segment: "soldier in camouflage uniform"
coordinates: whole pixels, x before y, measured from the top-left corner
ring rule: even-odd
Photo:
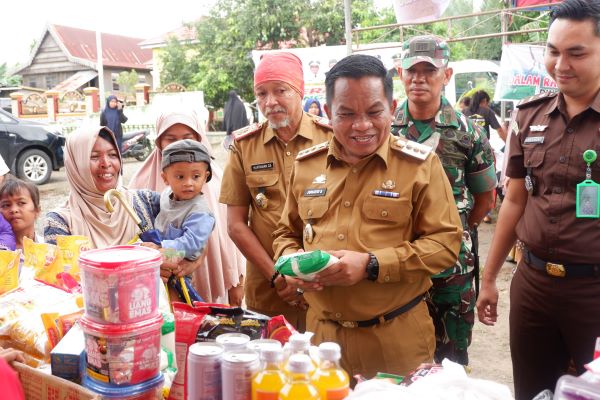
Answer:
[[[497,184],[492,150],[486,136],[481,129],[461,113],[456,111],[442,95],[442,89],[452,75],[452,69],[447,66],[450,53],[448,46],[443,40],[434,36],[418,36],[410,39],[403,44],[404,56],[402,63],[401,76],[408,98],[397,110],[392,128],[393,133],[432,147],[440,158],[453,190],[455,201],[463,223],[464,233],[459,257],[456,263],[445,271],[432,277],[433,285],[430,291],[429,306],[436,330],[436,346],[435,359],[438,363],[445,357],[464,365],[468,364],[467,348],[470,343],[474,319],[475,293],[473,281],[474,260],[470,230],[475,229],[493,205],[493,190]]]

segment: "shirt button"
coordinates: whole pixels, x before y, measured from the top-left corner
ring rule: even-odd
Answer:
[[[386,282],[389,282],[390,280],[390,276],[388,275],[387,274],[384,278],[385,283]]]
[[[339,234],[337,237],[340,241],[345,239],[345,235],[343,234]]]
[[[564,156],[560,156],[559,158],[559,162],[561,163],[565,163],[566,161],[566,157]]]
[[[342,317],[342,314],[338,312],[339,313],[335,313],[335,317],[338,318],[338,319]]]
[[[559,194],[562,193],[563,189],[562,191],[562,187],[554,187],[553,189],[553,193]]]
[[[353,173],[357,173],[357,169],[355,168],[353,168],[352,171]]]
[[[264,182],[264,178],[262,177],[260,177],[259,180],[259,182],[262,182],[260,183]]]
[[[387,210],[383,210],[381,213],[382,218],[383,217],[387,217],[388,216],[388,212]]]
[[[555,224],[557,222],[557,218],[555,217],[550,217],[549,221],[551,222],[549,223]]]
[[[565,131],[567,131],[567,133],[572,133],[575,131],[571,128],[569,128]]]
[[[345,201],[344,204],[345,207],[350,207],[351,203],[350,201]]]
[[[290,150],[289,152],[288,150],[286,153],[287,156],[290,156],[291,154]]]
[[[554,254],[555,250],[552,248],[551,248],[548,250],[549,254]]]
[[[307,213],[308,216],[312,216],[313,214],[312,210],[308,210]]]

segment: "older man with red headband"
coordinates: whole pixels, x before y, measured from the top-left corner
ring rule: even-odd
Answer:
[[[280,52],[262,56],[254,75],[254,90],[260,111],[268,121],[251,125],[234,132],[234,141],[230,147],[230,157],[223,176],[220,197],[220,202],[227,204],[229,235],[247,259],[247,272],[245,288],[245,295],[248,308],[271,316],[281,314],[298,329],[303,331],[305,327],[306,304],[301,293],[287,284],[281,276],[271,285],[274,263],[273,236],[286,199],[292,168],[297,154],[302,150],[329,140],[332,132],[327,120],[304,113],[302,106],[304,91],[302,64],[299,58],[290,53]]]

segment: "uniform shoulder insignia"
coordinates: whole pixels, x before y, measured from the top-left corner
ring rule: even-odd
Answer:
[[[420,160],[424,160],[428,157],[432,150],[430,146],[415,142],[402,137],[398,137],[393,140],[391,147],[393,149],[409,156]]]
[[[313,121],[316,125],[329,129],[327,130],[332,130],[332,127],[330,122],[328,118],[322,117],[315,117],[314,116]]]
[[[329,145],[329,141],[324,142],[306,149],[302,150],[297,154],[296,159],[297,160],[302,160],[316,154],[328,149]]]
[[[236,141],[238,141],[245,138],[250,136],[260,131],[265,123],[254,123],[239,129],[233,132],[234,137]]]
[[[558,94],[558,92],[544,92],[533,96],[523,99],[518,103],[517,107],[520,108],[526,107],[530,105],[538,103],[543,101],[549,99],[556,97]]]

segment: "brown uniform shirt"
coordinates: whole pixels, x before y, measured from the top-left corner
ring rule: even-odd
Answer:
[[[327,146],[296,162],[290,185],[290,190],[274,244],[276,255],[290,253],[302,248],[306,250],[349,250],[374,253],[380,266],[377,282],[363,280],[350,287],[334,286],[316,292],[304,293],[312,311],[319,320],[356,321],[370,319],[394,310],[427,291],[431,284],[430,276],[439,272],[456,262],[462,235],[462,227],[450,186],[438,157],[434,153],[422,160],[401,153],[396,143],[406,139],[397,139],[390,135],[374,154],[352,166],[340,160],[339,143],[333,138]],[[303,242],[303,229],[308,222],[312,223],[314,238],[311,243]],[[397,198],[374,194],[374,190],[392,192]],[[308,330],[316,329],[308,319]]]
[[[599,93],[587,110],[569,120],[562,94],[542,94],[520,103],[516,118],[517,130],[511,138],[506,176],[514,178],[525,178],[530,167],[531,175],[536,181],[536,195],[529,195],[523,216],[516,228],[517,236],[536,255],[544,260],[562,263],[596,264],[600,258],[600,219],[576,218],[576,185],[585,179],[586,164],[582,157],[584,150],[595,150],[599,157],[592,165],[592,179],[600,184],[600,95]]]
[[[254,132],[239,133],[231,147],[228,164],[226,165],[222,181],[219,201],[228,205],[250,207],[249,225],[268,254],[273,258],[273,236],[285,202],[294,160],[299,151],[329,139],[331,135],[331,130],[322,119],[316,119],[304,113],[296,136],[286,144],[278,138],[274,130],[270,128],[266,122],[255,128]],[[248,261],[245,288],[246,303],[250,308],[270,314],[298,310],[282,301],[263,274]],[[266,209],[258,207],[255,196],[262,191],[268,200]]]

